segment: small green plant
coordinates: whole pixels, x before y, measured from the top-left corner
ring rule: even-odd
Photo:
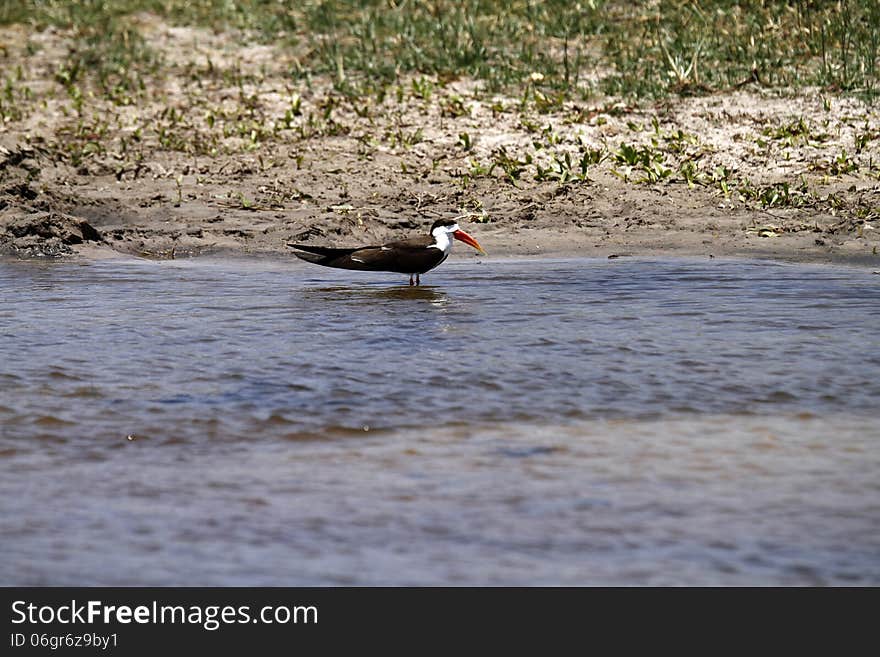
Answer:
[[[837,176],[852,173],[858,171],[858,166],[847,153],[846,149],[842,149],[841,153],[833,160],[829,169],[830,174]]]
[[[495,168],[500,168],[503,172],[506,179],[515,186],[520,178],[525,168],[532,163],[532,157],[527,154],[521,159],[509,154],[504,146],[502,146],[492,152],[492,164],[489,171],[490,175]]]
[[[637,182],[656,183],[668,178],[673,174],[673,169],[665,167],[657,160],[653,160],[648,165],[641,167],[644,174]]]
[[[855,152],[857,154],[861,154],[869,145],[874,140],[880,138],[880,132],[871,131],[866,124],[863,132],[859,132],[854,136]]]
[[[29,113],[27,108],[32,95],[30,88],[19,84],[22,77],[20,68],[16,80],[11,77],[6,78],[0,98],[0,123],[11,121],[18,121],[24,118]]]
[[[726,166],[717,166],[712,172],[711,177],[711,181],[726,198],[730,196],[730,183],[732,178],[731,173],[732,173]]]
[[[687,152],[689,148],[694,147],[699,145],[699,140],[695,135],[684,132],[678,128],[675,132],[671,132],[667,134],[663,134],[662,137],[668,150],[672,153],[681,155]]]
[[[535,108],[539,113],[544,114],[561,111],[565,98],[565,93],[560,92],[545,94],[537,89],[533,91],[534,104]]]
[[[793,146],[799,142],[807,140],[812,133],[806,121],[802,116],[787,123],[780,126],[771,126],[765,127],[762,131],[763,135],[789,146]]]
[[[408,149],[423,141],[424,137],[423,129],[419,127],[414,130],[407,130],[400,124],[398,124],[385,132],[385,140],[393,147],[401,147]]]
[[[487,166],[479,162],[475,159],[470,159],[469,164],[469,169],[467,175],[473,178],[487,177],[491,175],[494,165]]]
[[[461,97],[457,95],[454,95],[441,101],[441,114],[443,117],[456,118],[469,115],[470,113]]]
[[[229,194],[231,197],[233,196],[237,198],[239,205],[241,209],[250,210],[256,209],[256,201],[252,199],[247,198],[243,193],[239,192],[233,192]]]
[[[656,183],[670,177],[673,173],[672,169],[664,166],[665,154],[654,145],[635,146],[621,141],[620,149],[611,153],[611,157],[615,162],[641,174],[635,181],[642,183]],[[614,170],[617,174],[625,180],[629,180],[629,172],[621,172]]]
[[[579,151],[582,157],[581,161],[588,166],[597,165],[610,157],[610,154],[604,146],[596,148],[582,141],[579,144]]]
[[[636,166],[641,160],[641,152],[635,146],[622,142],[619,149],[611,155],[618,164],[625,164],[629,166]]]
[[[803,176],[797,186],[792,186],[789,182],[785,181],[763,185],[755,185],[747,179],[740,180],[737,186],[737,190],[741,200],[758,202],[762,208],[768,209],[773,208],[797,208],[815,204],[817,198],[810,190]]]
[[[434,87],[433,82],[428,78],[424,76],[420,76],[419,78],[416,78],[411,81],[411,91],[413,96],[424,101],[429,101],[433,93]]]
[[[664,42],[660,40],[660,46],[668,64],[669,68],[669,76],[675,80],[678,90],[682,91],[698,83],[697,70],[697,64],[705,42],[701,40],[694,47],[689,59],[685,52],[670,52]]]
[[[698,185],[704,186],[710,182],[709,177],[703,172],[699,170],[695,162],[691,159],[684,159],[679,166],[678,173],[688,186],[688,188],[693,188]]]
[[[592,153],[584,153],[579,159],[573,158],[571,153],[567,151],[562,153],[555,153],[548,167],[544,167],[535,161],[536,172],[535,181],[555,181],[561,184],[566,184],[572,182],[583,182],[589,179],[587,174],[590,167],[593,163]]]

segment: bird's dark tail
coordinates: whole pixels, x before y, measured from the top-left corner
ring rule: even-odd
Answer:
[[[339,259],[350,255],[357,249],[353,248],[337,248],[291,243],[287,243],[287,246],[295,250],[294,255],[301,259],[316,264],[328,266],[332,266],[331,263]]]
[[[313,246],[310,244],[295,244],[289,241],[286,245],[295,250],[292,254],[302,260],[327,267],[336,267],[340,269],[367,269],[359,262],[353,262],[349,256],[356,251],[361,250],[356,248],[350,249],[341,249],[328,246]]]

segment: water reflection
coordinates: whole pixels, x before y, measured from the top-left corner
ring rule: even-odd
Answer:
[[[389,302],[424,301],[437,308],[443,309],[449,301],[448,292],[443,288],[431,286],[410,286],[384,287],[380,288],[357,286],[337,286],[313,288],[308,288],[303,291],[304,296],[317,301],[323,300],[330,302],[342,301]]]

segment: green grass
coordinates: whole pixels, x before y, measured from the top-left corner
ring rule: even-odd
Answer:
[[[135,10],[138,3],[88,0],[64,2],[57,0],[32,1],[0,0],[0,24],[23,23],[39,31],[50,25],[71,30],[75,43],[68,56],[55,73],[56,80],[70,89],[84,78],[94,78],[107,95],[123,97],[143,88],[142,74],[157,69],[162,61],[125,19]]]
[[[606,82],[606,91],[627,96],[656,96],[665,93],[697,94],[708,90],[729,88],[752,80],[768,86],[795,87],[815,85],[841,91],[851,91],[872,99],[877,95],[880,51],[880,4],[874,0],[804,0],[788,2],[716,0],[702,3],[662,2],[648,10],[625,4],[619,11],[620,38],[608,40],[606,52],[613,62],[617,73]]]
[[[237,32],[242,40],[270,42],[297,52],[300,69],[291,74],[328,74],[341,90],[355,94],[386,87],[405,73],[436,75],[441,80],[463,76],[484,80],[489,91],[536,86],[542,89],[539,99],[580,98],[608,94],[641,101],[679,94],[701,94],[755,81],[770,87],[818,86],[874,99],[880,89],[880,3],[875,0],[762,0],[636,3],[608,0],[547,0],[436,0],[432,1],[350,0],[288,2],[253,0],[0,0],[0,24],[23,23],[37,31],[51,24],[71,31],[77,45],[56,75],[65,84],[77,84],[83,77],[92,77],[106,93],[118,96],[121,102],[144,86],[143,77],[162,70],[162,57],[145,43],[128,17],[149,10],[171,22]],[[535,85],[534,73],[541,73],[540,84]]]

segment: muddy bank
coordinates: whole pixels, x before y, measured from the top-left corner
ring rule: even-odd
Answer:
[[[59,181],[57,165],[40,170],[40,178],[26,182],[15,176],[14,167],[7,168],[0,203],[0,252],[21,257],[54,257],[84,254],[94,258],[116,252],[146,257],[168,258],[229,253],[285,254],[287,241],[351,245],[396,239],[424,229],[437,217],[466,215],[462,221],[493,255],[744,255],[798,260],[879,264],[877,235],[870,223],[855,224],[839,216],[820,212],[790,211],[767,212],[746,207],[730,208],[714,193],[682,187],[635,187],[609,179],[571,185],[525,184],[515,187],[498,180],[474,181],[466,194],[451,181],[410,181],[387,168],[348,163],[345,150],[326,156],[349,173],[347,184],[330,182],[344,174],[323,171],[274,173],[288,176],[301,200],[295,203],[272,204],[232,202],[216,191],[233,187],[249,200],[272,193],[264,173],[233,174],[212,184],[184,183],[179,200],[175,182],[165,177],[151,177],[122,184],[118,181],[77,175]],[[200,168],[207,173],[223,167],[207,160]],[[479,205],[480,214],[466,209]]]
[[[579,103],[557,101],[541,90],[539,77],[518,98],[487,94],[476,81],[414,77],[374,95],[351,97],[335,91],[331,80],[291,81],[289,55],[266,46],[243,49],[213,33],[145,18],[142,28],[167,56],[164,72],[149,79],[146,92],[121,102],[85,85],[74,94],[52,72],[66,45],[63,31],[28,34],[4,27],[5,62],[18,72],[19,111],[4,118],[0,135],[0,252],[31,258],[118,252],[162,259],[226,253],[287,253],[286,241],[350,245],[395,239],[423,230],[438,217],[458,215],[492,255],[542,254],[621,255],[629,254],[746,255],[817,261],[878,262],[880,214],[880,119],[877,108],[815,89],[786,94],[754,84],[698,98],[679,98],[648,107],[629,107],[607,97]]]

